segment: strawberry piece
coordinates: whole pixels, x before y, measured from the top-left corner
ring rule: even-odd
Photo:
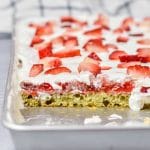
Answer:
[[[38,26],[36,29],[35,35],[39,36],[48,35],[52,34],[53,32],[53,25],[49,23],[46,24],[41,26]]]
[[[124,30],[129,31],[130,31],[130,26],[134,24],[135,22],[133,18],[132,17],[129,17],[125,18],[122,22],[121,26]]]
[[[105,44],[105,48],[109,51],[110,50],[115,50],[119,48],[114,44],[108,43],[109,44]]]
[[[34,64],[31,68],[29,73],[29,77],[34,77],[41,73],[43,70],[43,64]]]
[[[98,15],[98,18],[94,21],[94,25],[98,25],[104,28],[105,30],[105,28],[108,29],[109,29],[109,20],[108,16],[102,14]]]
[[[63,23],[67,22],[72,23],[74,23],[80,26],[84,26],[88,24],[87,23],[86,21],[81,21],[71,16],[65,16],[61,17],[61,22]]]
[[[128,62],[135,61],[139,61],[143,63],[145,63],[150,62],[150,57],[144,57],[136,55],[122,55],[124,56],[120,56],[119,58],[121,62]]]
[[[95,75],[99,74],[100,72],[101,74],[101,70],[100,66],[96,65],[98,64],[91,63],[87,63],[84,61],[80,63],[78,67],[78,71],[80,72],[83,71],[88,71],[94,74]]]
[[[103,44],[101,39],[92,39],[88,41],[83,47],[85,50],[85,51],[92,52],[106,52],[107,50]]]
[[[145,57],[149,56],[150,58],[150,48],[138,48],[137,51],[138,54],[136,55],[140,56]]]
[[[115,34],[120,34],[124,32],[124,30],[120,27],[113,30],[114,35]]]
[[[117,42],[121,42],[125,43],[128,42],[129,38],[128,40],[128,37],[122,36],[118,36],[116,40]]]
[[[53,53],[53,56],[56,57],[62,58],[71,57],[80,56],[81,54],[80,55],[80,50],[78,49],[63,49],[59,51]]]
[[[138,44],[145,45],[150,45],[150,38],[144,38],[146,39],[141,39],[137,41]]]
[[[123,62],[117,65],[118,68],[128,68],[130,66],[140,65],[141,63],[138,61],[132,61],[130,62]]]
[[[36,23],[29,23],[29,25],[27,26],[34,28],[38,28],[40,25]]]
[[[65,47],[70,48],[71,48],[78,45],[78,42],[77,37],[73,36],[65,36],[64,38],[65,42],[65,45],[64,43]]]
[[[136,37],[140,37],[145,35],[142,33],[130,33],[129,36]]]
[[[62,60],[61,62],[60,58],[54,57],[46,57],[40,60],[41,65],[42,64],[44,64],[44,68],[53,68],[58,67],[62,65]]]
[[[45,40],[42,39],[38,36],[34,36],[30,45],[31,48],[32,46],[33,48],[34,44],[38,44],[43,42]]]
[[[45,57],[49,57],[52,56],[52,50],[51,52],[52,48],[52,47],[51,43],[47,43],[49,44],[44,44],[42,47],[38,49],[39,57],[41,59]]]
[[[84,32],[84,35],[92,37],[97,38],[101,37],[102,32],[102,28],[101,27],[97,27],[99,28],[92,29]]]
[[[38,88],[40,91],[49,91],[53,90],[53,87],[48,83],[43,83],[39,85]]]
[[[127,69],[127,73],[133,77],[136,78],[146,77],[150,77],[150,67],[146,66],[137,65],[133,66],[129,66]]]
[[[63,46],[64,44],[64,40],[63,36],[59,36],[51,40],[52,46],[53,48],[59,46]]]
[[[150,91],[150,87],[146,87],[142,86],[140,91],[143,93],[148,93]]]
[[[62,73],[66,73],[64,72],[69,73],[71,73],[71,70],[69,68],[65,67],[56,67],[58,68],[53,68],[46,71],[45,70],[45,74],[50,74],[54,75]]]
[[[101,70],[109,70],[113,68],[109,66],[101,66]]]
[[[117,51],[113,51],[109,56],[109,59],[112,60],[119,60],[119,57],[127,54],[127,53],[121,50],[115,50]]]
[[[85,63],[90,63],[98,65],[100,64],[100,62],[89,57],[87,57],[82,61]]]
[[[94,52],[91,52],[88,56],[88,57],[93,59],[97,61],[101,61],[100,57]]]

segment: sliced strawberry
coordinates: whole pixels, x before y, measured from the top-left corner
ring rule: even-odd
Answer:
[[[40,91],[49,91],[53,90],[53,87],[48,83],[43,83],[39,85],[38,88]]]
[[[109,70],[113,68],[109,66],[101,66],[101,70]]]
[[[100,57],[94,52],[91,52],[88,56],[88,57],[93,59],[97,61],[101,61]]]
[[[42,39],[38,36],[34,36],[30,45],[32,47],[35,45],[33,44],[38,44],[43,42],[45,40]]]
[[[31,68],[29,73],[29,77],[34,77],[41,73],[42,72],[44,67],[43,68],[43,64],[34,64]]]
[[[63,58],[67,57],[71,57],[80,56],[81,54],[80,55],[80,50],[78,49],[63,49],[61,50],[53,53],[54,58],[55,57]]]
[[[118,36],[116,40],[117,42],[121,42],[125,43],[128,42],[129,38],[128,40],[128,37],[122,36]]]
[[[136,55],[140,56],[145,57],[149,56],[150,58],[150,48],[138,48],[137,51],[138,54]]]
[[[80,63],[78,67],[78,70],[79,72],[84,71],[88,71],[94,74],[95,75],[99,74],[100,72],[101,74],[101,70],[100,66],[96,65],[98,64],[91,63],[87,63],[83,61],[83,62]]]
[[[40,26],[39,24],[35,23],[29,23],[28,25],[29,27],[36,28]]]
[[[97,38],[101,37],[102,33],[102,28],[101,27],[97,27],[99,28],[92,29],[84,32],[84,35],[92,37]]]
[[[54,75],[67,72],[70,73],[71,71],[69,68],[65,67],[56,67],[58,68],[53,68],[46,71],[45,70],[45,74],[50,74]]]
[[[127,69],[127,73],[132,76],[136,78],[145,77],[150,77],[150,67],[146,66],[137,65],[133,66],[129,66]]]
[[[85,63],[90,63],[98,65],[100,64],[100,62],[89,57],[87,57],[82,61]]]
[[[124,56],[120,56],[119,58],[121,62],[125,62],[138,61],[144,63],[150,62],[150,57],[144,57],[136,55],[122,55]]]
[[[107,51],[105,47],[102,42],[102,39],[92,39],[90,40],[82,47],[86,50],[84,51],[93,52],[106,52]]]
[[[113,51],[109,56],[109,59],[112,60],[119,60],[119,57],[127,54],[125,51],[119,50],[115,50],[117,51]]]
[[[43,45],[43,47],[38,49],[39,57],[41,59],[45,57],[49,57],[52,56],[52,46],[49,42],[48,44]]]
[[[53,68],[58,67],[62,65],[62,60],[61,62],[60,58],[54,57],[46,57],[42,59],[41,58],[39,62],[42,64],[44,64],[44,68],[52,68],[55,67]]]
[[[140,91],[143,93],[148,93],[150,91],[150,87],[146,87],[142,86]]]
[[[124,30],[129,31],[130,30],[130,26],[134,24],[135,21],[134,20],[132,17],[129,17],[125,18],[122,22],[121,26]]]
[[[65,47],[70,48],[75,47],[73,46],[78,46],[78,42],[77,37],[73,36],[66,36],[64,37],[65,41],[65,45],[64,43]]]
[[[86,21],[82,21],[75,18],[71,16],[63,16],[62,18],[61,16],[61,21],[62,23],[66,22],[78,24],[78,25],[83,26],[87,25],[87,22]]]
[[[123,62],[117,65],[118,68],[126,68],[130,66],[140,65],[141,63],[138,61],[133,61],[131,62]]]
[[[35,35],[39,36],[48,35],[49,35],[53,33],[53,28],[52,24],[44,24],[46,25],[38,26],[36,29]]]
[[[142,33],[130,33],[129,36],[136,37],[140,37],[145,35]]]
[[[109,44],[105,44],[105,48],[109,51],[110,50],[115,50],[119,48],[114,44],[108,43]]]
[[[101,14],[99,15],[98,16],[98,17],[94,22],[95,25],[99,25],[100,26],[106,28],[106,27],[109,28],[109,20],[108,16]]]
[[[59,46],[63,46],[64,44],[64,40],[63,36],[59,36],[51,40],[52,46],[53,48]]]
[[[113,33],[117,34],[120,34],[124,32],[124,30],[120,27],[115,29],[114,28]]]
[[[146,39],[141,39],[137,41],[138,44],[145,45],[150,45],[150,38],[144,38]]]

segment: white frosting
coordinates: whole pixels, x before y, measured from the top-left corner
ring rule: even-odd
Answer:
[[[90,124],[97,124],[102,122],[102,119],[98,116],[93,116],[90,118],[85,118],[84,123],[85,125]]]
[[[150,87],[150,78],[144,78],[146,79],[142,79],[138,81],[137,82],[134,89],[133,90],[129,99],[129,105],[132,110],[137,111],[141,110],[144,106],[144,104],[150,104],[150,92],[146,93],[141,93],[140,91],[142,86],[149,87]]]

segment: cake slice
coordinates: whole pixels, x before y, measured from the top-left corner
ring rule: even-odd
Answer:
[[[122,19],[109,18],[108,16],[102,15],[91,17],[83,18],[68,16],[62,17],[57,20],[41,19],[23,22],[18,25],[16,33],[16,52],[18,63],[17,73],[19,81],[19,91],[25,107],[31,107],[101,107],[129,107],[134,110],[139,110],[143,108],[145,103],[150,104],[149,94],[150,96],[150,24],[150,18],[145,18],[141,20],[136,20],[130,17]]]

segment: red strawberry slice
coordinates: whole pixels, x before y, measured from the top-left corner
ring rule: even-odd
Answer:
[[[64,72],[69,73],[71,73],[71,70],[69,68],[65,67],[56,67],[58,68],[53,68],[46,71],[45,70],[45,74],[50,74],[54,75],[62,73],[66,73]]]
[[[59,51],[53,53],[53,56],[56,57],[62,58],[71,57],[80,56],[81,54],[80,55],[80,50],[78,49],[63,49]]]
[[[102,41],[102,39],[92,39],[90,40],[82,47],[86,50],[84,51],[93,52],[106,52],[107,50],[103,44]]]
[[[150,87],[146,87],[142,86],[140,91],[143,93],[148,93],[150,91]]]
[[[39,57],[41,59],[45,57],[49,57],[52,56],[52,47],[51,43],[46,43],[48,44],[44,44],[43,47],[38,49]]]
[[[66,22],[78,24],[78,25],[83,26],[87,25],[87,22],[85,21],[81,21],[71,16],[64,16],[62,17],[61,18],[61,22],[64,23]]]
[[[117,51],[113,51],[109,56],[109,59],[112,60],[119,60],[119,57],[127,54],[125,51],[121,50],[115,50]]]
[[[90,63],[98,65],[100,64],[100,62],[91,58],[87,57],[82,61],[85,63]]]
[[[84,32],[84,35],[92,37],[97,38],[101,37],[102,33],[102,28],[101,27],[97,27],[99,28],[92,29]]]
[[[48,35],[52,34],[53,32],[53,28],[52,24],[46,24],[42,26],[38,26],[36,29],[35,35],[39,36]]]
[[[116,40],[117,42],[121,42],[125,43],[128,42],[129,38],[128,40],[128,37],[122,36],[118,36]]]
[[[124,32],[124,30],[120,27],[113,30],[114,35],[115,34],[120,34]]]
[[[51,40],[52,46],[53,48],[59,46],[63,46],[64,44],[64,40],[63,36],[59,36]]]
[[[101,70],[109,70],[113,68],[109,66],[101,66]]]
[[[130,26],[134,24],[135,22],[133,18],[132,17],[129,17],[125,18],[122,22],[121,26],[124,30],[129,31],[130,30]]]
[[[88,56],[88,57],[93,59],[97,61],[101,61],[100,57],[94,52],[91,52]]]
[[[140,37],[145,35],[142,33],[130,33],[129,36],[136,37]]]
[[[114,44],[108,43],[109,44],[105,44],[105,48],[109,51],[110,50],[115,50],[119,48]]]
[[[150,57],[144,57],[136,55],[122,55],[124,56],[120,56],[119,58],[121,62],[125,62],[138,61],[144,63],[150,62]]]
[[[94,22],[95,25],[98,25],[105,28],[109,28],[109,20],[108,16],[104,15],[105,14],[102,14],[98,15],[98,17]]]
[[[137,53],[138,56],[147,57],[149,56],[150,58],[150,48],[138,48],[137,51],[138,55]]]
[[[146,66],[137,65],[133,66],[129,66],[127,69],[127,73],[133,77],[136,78],[146,77],[150,77],[150,67]]]
[[[130,66],[140,65],[141,63],[138,61],[133,61],[131,62],[123,62],[117,65],[118,68],[128,68]]]
[[[43,83],[39,85],[38,88],[40,91],[49,91],[53,90],[53,87],[48,83]]]
[[[46,57],[44,58],[39,61],[41,64],[44,64],[44,68],[52,68],[55,67],[53,68],[58,67],[62,65],[62,60],[61,62],[60,58],[54,57]]]
[[[69,48],[73,48],[74,46],[78,46],[78,42],[77,37],[73,36],[66,36],[64,37],[65,41],[65,45],[64,43],[65,47]]]
[[[41,73],[43,70],[43,64],[34,64],[31,68],[29,73],[29,77],[34,77]]]
[[[138,44],[145,45],[150,45],[150,38],[144,38],[146,39],[141,39],[137,41]]]
[[[101,74],[101,70],[100,66],[96,65],[98,64],[91,63],[87,63],[83,61],[83,62],[80,63],[78,67],[78,70],[79,72],[84,71],[88,71],[94,74],[95,75],[99,74],[100,72]]]
[[[43,43],[41,42],[45,41],[38,36],[34,36],[30,45],[32,47],[36,44]]]

